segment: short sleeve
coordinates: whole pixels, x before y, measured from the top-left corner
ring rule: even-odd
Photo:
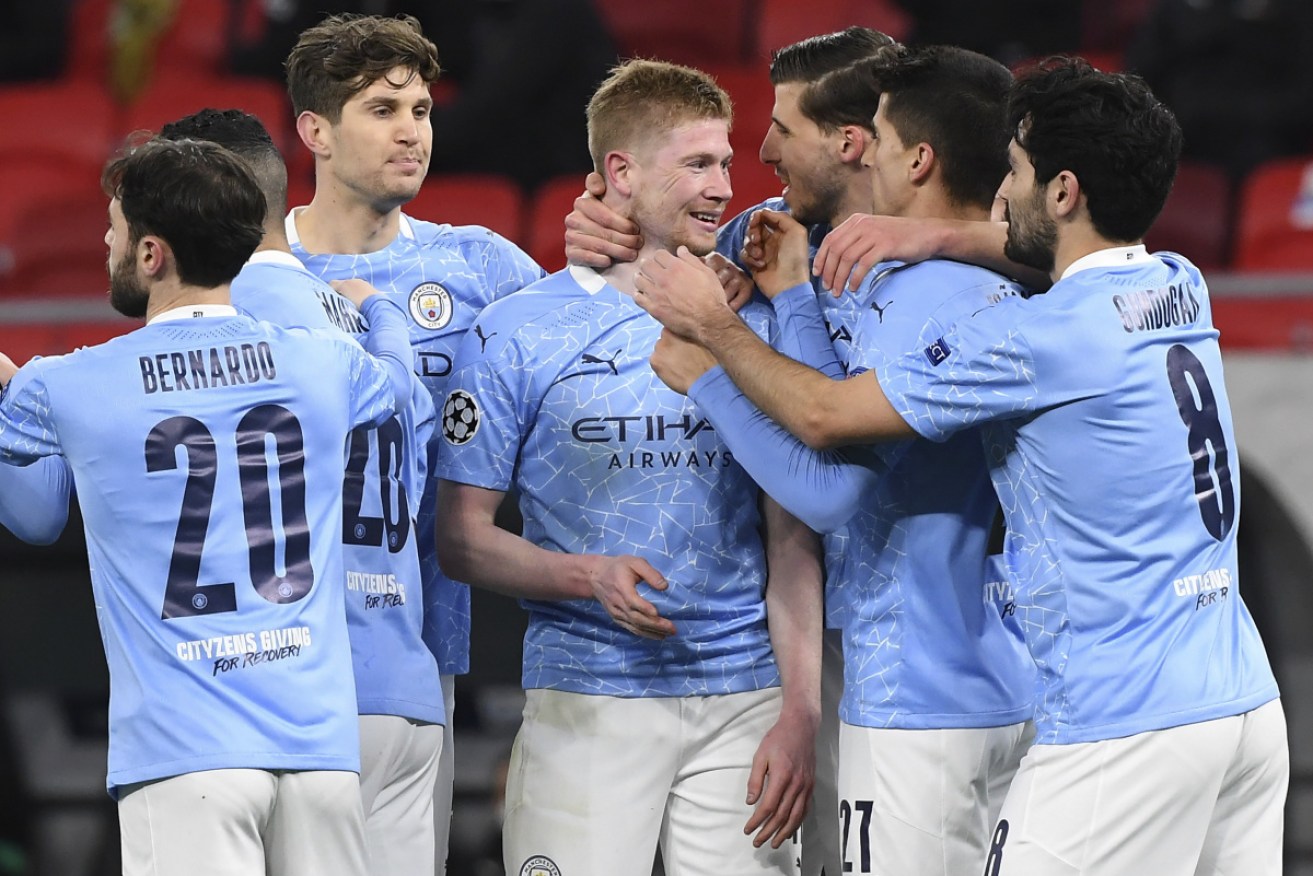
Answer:
[[[458,351],[437,426],[442,435],[434,475],[443,479],[493,490],[507,490],[512,482],[516,460],[528,428],[532,369],[519,345],[512,341],[490,345],[483,351],[477,334],[469,333]]]

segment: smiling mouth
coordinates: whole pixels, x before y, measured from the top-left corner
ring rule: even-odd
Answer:
[[[719,225],[721,217],[721,213],[703,212],[692,212],[690,215],[697,220],[715,226]]]

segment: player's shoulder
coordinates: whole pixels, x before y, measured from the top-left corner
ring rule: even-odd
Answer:
[[[483,226],[475,225],[455,225],[447,223],[436,223],[403,214],[409,224],[412,238],[418,247],[428,250],[436,248],[468,253],[496,253],[500,255],[512,256],[528,260],[529,256],[517,245],[499,233]]]
[[[576,310],[576,306],[588,303],[595,297],[583,287],[570,269],[566,268],[536,281],[513,295],[496,300],[483,309],[477,320],[477,325],[510,334],[529,332],[537,333],[549,320],[554,323]]]

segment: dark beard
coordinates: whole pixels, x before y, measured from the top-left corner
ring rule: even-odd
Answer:
[[[1007,209],[1008,232],[1004,248],[1004,256],[1014,262],[1047,273],[1051,273],[1055,264],[1057,240],[1057,224],[1044,216],[1036,204],[1033,213],[1037,217],[1032,227],[1024,230],[1011,218],[1010,204]]]
[[[144,318],[147,312],[149,300],[149,292],[137,281],[134,259],[125,256],[110,274],[109,300],[112,307],[121,314],[134,319]]]

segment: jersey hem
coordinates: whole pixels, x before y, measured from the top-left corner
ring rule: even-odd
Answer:
[[[1246,713],[1279,698],[1279,692],[1274,683],[1261,692],[1242,698],[1187,711],[1163,714],[1131,721],[1125,721],[1079,728],[1064,728],[1037,723],[1036,743],[1049,744],[1077,744],[1129,737],[1143,733],[1210,721]]]

